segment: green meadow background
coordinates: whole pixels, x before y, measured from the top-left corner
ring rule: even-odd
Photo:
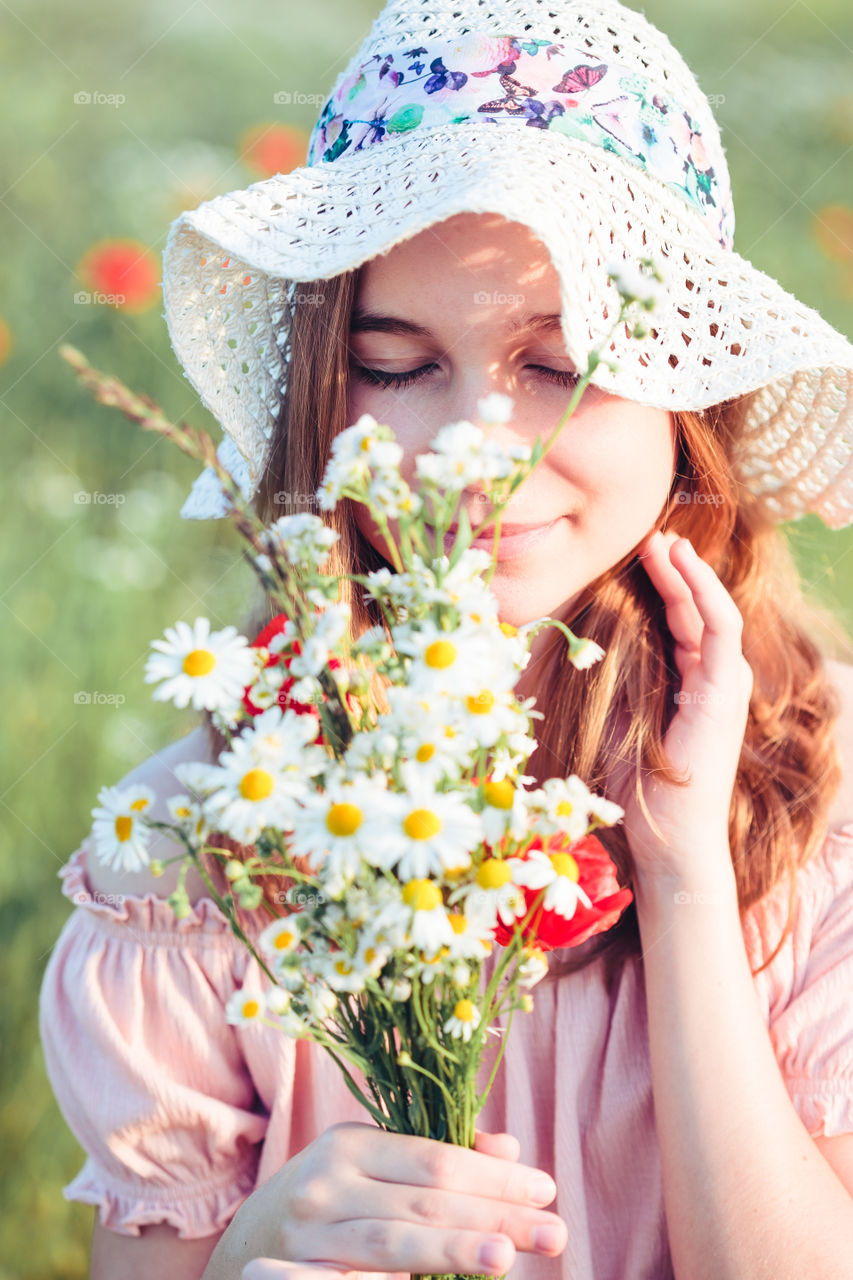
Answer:
[[[80,259],[100,239],[130,237],[144,242],[159,263],[170,222],[180,210],[258,178],[240,158],[239,139],[254,126],[286,123],[310,130],[317,108],[274,104],[276,91],[325,95],[381,6],[377,0],[320,0],[311,5],[240,0],[130,0],[126,4],[4,1],[0,13],[2,115],[8,126],[0,166],[1,317],[11,344],[0,368],[0,409],[5,467],[2,566],[2,812],[0,862],[2,1070],[0,1280],[87,1277],[93,1208],[64,1200],[60,1189],[78,1172],[85,1156],[64,1123],[47,1080],[37,1027],[37,995],[49,952],[70,910],[56,873],[86,833],[98,789],[195,725],[195,715],[154,703],[142,677],[149,641],[177,619],[207,614],[217,628],[240,616],[251,582],[228,524],[181,521],[177,510],[199,467],[167,442],[143,432],[84,393],[57,351],[63,341],[81,348],[92,363],[153,396],[172,417],[220,433],[176,364],[158,298],[139,314],[78,302]],[[853,13],[847,0],[713,0],[647,0],[645,15],[668,33],[715,100],[735,189],[736,248],[846,334],[853,335],[853,254],[851,168],[853,141]],[[853,530],[831,533],[813,516],[787,527],[809,590],[853,628]],[[74,102],[79,92],[125,95],[120,106]],[[123,495],[123,503],[74,500],[80,492]]]

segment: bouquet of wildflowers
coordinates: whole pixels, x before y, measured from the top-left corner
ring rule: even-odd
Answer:
[[[399,473],[402,452],[391,429],[366,414],[336,438],[315,501],[327,512],[345,497],[366,505],[389,546],[393,567],[353,577],[384,619],[353,640],[339,580],[322,569],[338,533],[311,512],[285,516],[266,528],[248,508],[206,437],[167,422],[155,404],[91,369],[75,350],[64,354],[101,398],[215,467],[232,500],[234,521],[249,544],[248,558],[278,613],[252,642],[231,627],[212,633],[207,618],[178,623],[154,643],[144,676],[158,699],[209,711],[228,744],[215,765],[198,762],[175,767],[186,792],[169,800],[170,824],[146,818],[155,796],[146,787],[102,787],[93,814],[95,856],[130,870],[146,865],[151,829],[165,829],[181,844],[179,884],[169,900],[178,917],[189,913],[185,874],[195,864],[218,904],[271,981],[263,996],[237,990],[225,1010],[232,1024],[262,1023],[320,1043],[336,1060],[351,1091],[382,1128],[473,1147],[476,1119],[494,1080],[514,1012],[533,1008],[532,989],[547,971],[547,953],[612,927],[631,900],[595,831],[620,820],[623,811],[572,775],[533,787],[524,767],[536,745],[531,720],[543,714],[513,693],[538,628],[556,625],[564,634],[576,669],[598,662],[604,651],[557,620],[544,617],[518,629],[500,622],[490,584],[493,553],[471,542],[493,521],[496,546],[502,509],[568,421],[597,363],[595,352],[552,439],[503,451],[472,422],[449,423],[416,461],[417,491]],[[459,503],[464,490],[488,480],[493,511],[475,531]],[[263,908],[271,917],[253,944],[237,923],[235,898],[244,909]],[[655,303],[651,276],[620,285],[624,306]],[[509,421],[513,402],[494,394],[477,405],[483,423]],[[286,875],[294,886],[277,913],[261,889],[267,875]],[[502,1038],[485,1091],[477,1092],[477,1080],[489,1033]],[[231,894],[218,894],[200,857],[204,851],[222,859]],[[244,861],[208,841],[217,832],[254,848]],[[377,710],[368,695],[379,676],[385,703]],[[488,983],[480,982],[487,956],[494,961]],[[369,1092],[359,1089],[350,1067],[359,1069]],[[510,1018],[505,1033],[492,1025],[505,1012]],[[391,520],[398,522],[399,546],[390,535]]]

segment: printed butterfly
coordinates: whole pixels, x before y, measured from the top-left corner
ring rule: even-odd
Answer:
[[[608,68],[606,64],[595,66],[580,64],[564,74],[560,82],[553,87],[553,91],[564,94],[572,94],[582,92],[595,86],[606,75]]]

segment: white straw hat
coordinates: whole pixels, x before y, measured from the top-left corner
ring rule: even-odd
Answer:
[[[833,530],[853,523],[853,345],[823,319],[733,250],[734,214],[724,149],[709,103],[680,54],[644,16],[611,0],[390,0],[332,89],[311,134],[306,165],[207,201],[173,221],[164,253],[164,312],[173,348],[188,378],[225,432],[218,454],[248,499],[257,492],[286,382],[290,319],[300,284],[349,271],[431,225],[463,211],[495,213],[527,225],[546,247],[560,278],[563,333],[568,353],[580,369],[611,327],[621,299],[606,270],[615,262],[635,273],[639,259],[650,256],[665,273],[666,297],[652,314],[650,336],[637,340],[620,331],[605,355],[618,369],[599,363],[593,382],[612,394],[668,410],[698,410],[761,388],[747,415],[735,465],[737,478],[756,496],[774,523],[814,512]],[[228,509],[214,470],[205,467],[180,511],[185,518],[217,518]]]

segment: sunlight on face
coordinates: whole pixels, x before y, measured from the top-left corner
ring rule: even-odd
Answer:
[[[353,315],[347,422],[367,412],[392,427],[404,452],[401,473],[416,488],[415,461],[444,424],[466,418],[477,423],[477,400],[495,391],[512,397],[516,405],[511,423],[483,428],[498,442],[533,444],[537,436],[547,437],[562,418],[572,393],[571,375],[578,374],[568,356],[559,324],[560,282],[546,249],[527,227],[492,214],[461,213],[423,231],[364,265]],[[503,525],[551,525],[532,546],[500,561],[489,584],[498,601],[501,620],[518,625],[547,614],[563,618],[583,588],[630,553],[654,525],[668,496],[676,460],[674,423],[670,412],[637,404],[590,386],[553,447],[513,495],[503,514]],[[361,533],[384,555],[385,542],[362,504],[355,507]],[[476,524],[490,508],[481,493],[466,491],[462,502]],[[363,370],[417,376],[385,386]],[[406,321],[405,332],[393,332],[375,316]],[[531,328],[530,316],[557,316]]]

